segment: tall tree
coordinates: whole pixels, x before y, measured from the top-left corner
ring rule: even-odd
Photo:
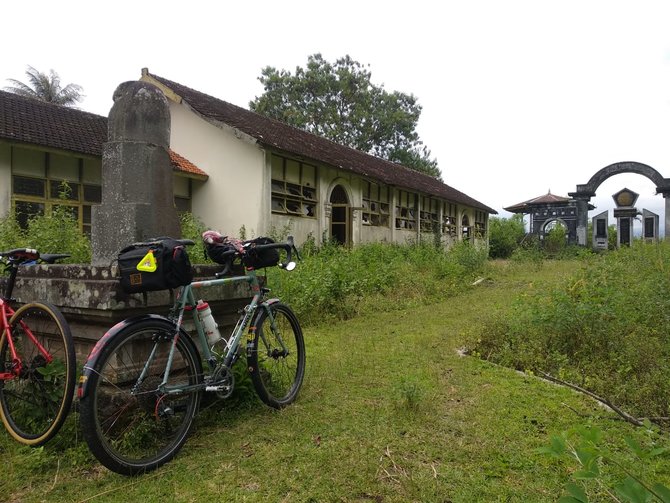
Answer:
[[[28,78],[28,85],[22,82],[14,79],[7,79],[14,85],[5,87],[6,91],[14,93],[18,95],[64,106],[69,106],[74,107],[83,97],[83,88],[76,84],[68,84],[64,87],[61,87],[59,75],[54,70],[50,70],[49,74],[40,72],[31,66],[25,71]]]
[[[436,160],[431,158],[430,150],[420,141],[416,128],[421,112],[421,107],[414,96],[395,91],[391,93],[371,83],[371,72],[348,55],[331,64],[319,54],[309,56],[306,68],[296,67],[295,74],[268,66],[263,69],[259,81],[264,85],[264,94],[249,103],[251,110],[345,145],[426,173],[441,179]]]

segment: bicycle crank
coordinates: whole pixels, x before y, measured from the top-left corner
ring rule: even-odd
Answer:
[[[231,396],[234,389],[234,375],[228,367],[221,365],[219,368],[215,369],[214,373],[211,375],[205,387],[205,391],[210,392],[215,392],[218,397],[222,399],[225,399]]]

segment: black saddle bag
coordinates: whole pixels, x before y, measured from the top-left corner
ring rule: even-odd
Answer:
[[[118,264],[120,272],[122,289],[127,293],[136,293],[177,288],[189,284],[193,279],[192,267],[185,247],[172,238],[157,238],[156,240],[143,243],[136,243],[121,250],[118,255]]]

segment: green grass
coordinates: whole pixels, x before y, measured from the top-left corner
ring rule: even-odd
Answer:
[[[407,502],[549,502],[558,500],[573,468],[536,451],[556,435],[579,423],[600,426],[613,449],[629,462],[622,437],[639,431],[588,399],[569,390],[475,358],[458,356],[463,336],[493,306],[507,305],[511,295],[552,284],[577,265],[563,260],[530,270],[513,263],[496,263],[487,281],[468,291],[436,303],[394,310],[386,306],[363,316],[306,329],[307,371],[301,395],[295,405],[278,412],[246,398],[212,405],[196,420],[196,430],[175,460],[149,475],[129,479],[104,470],[89,454],[77,431],[76,414],[71,417],[68,429],[41,450],[29,450],[9,441],[8,435],[0,433],[0,451],[5,461],[0,477],[0,499],[13,502],[63,501],[120,501]],[[643,478],[670,484],[670,458],[663,456],[633,465]],[[592,501],[606,501],[593,489]]]

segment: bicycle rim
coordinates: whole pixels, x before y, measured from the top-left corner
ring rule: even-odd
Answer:
[[[94,455],[106,466],[117,473],[133,475],[151,470],[170,460],[180,448],[187,436],[197,409],[199,394],[194,392],[170,395],[163,394],[158,388],[162,381],[170,348],[173,343],[175,329],[173,325],[151,322],[141,322],[130,326],[116,337],[103,349],[90,382],[91,393],[81,404],[82,415],[81,420],[86,440]],[[200,368],[194,348],[182,333],[176,345],[168,386],[193,385],[199,381]],[[140,375],[146,365],[148,372],[141,382]],[[153,358],[149,360],[153,348]]]
[[[275,408],[280,408],[294,402],[303,381],[305,362],[305,352],[302,331],[295,316],[289,308],[282,304],[276,304],[271,307],[272,317],[264,310],[260,315],[256,323],[256,334],[251,352],[248,356],[252,380],[258,395],[264,403]],[[272,318],[274,318],[275,327],[272,326]]]
[[[18,376],[0,381],[0,417],[4,425],[12,437],[22,443],[33,446],[42,445],[56,434],[67,417],[73,399],[75,375],[75,354],[69,327],[62,315],[54,306],[38,303],[32,303],[19,308],[9,321],[15,349],[21,361],[21,370]],[[4,337],[0,351],[0,364],[3,372],[7,372],[14,366],[8,340]],[[33,335],[38,344],[46,350],[46,355],[41,352],[38,346],[29,334]]]

